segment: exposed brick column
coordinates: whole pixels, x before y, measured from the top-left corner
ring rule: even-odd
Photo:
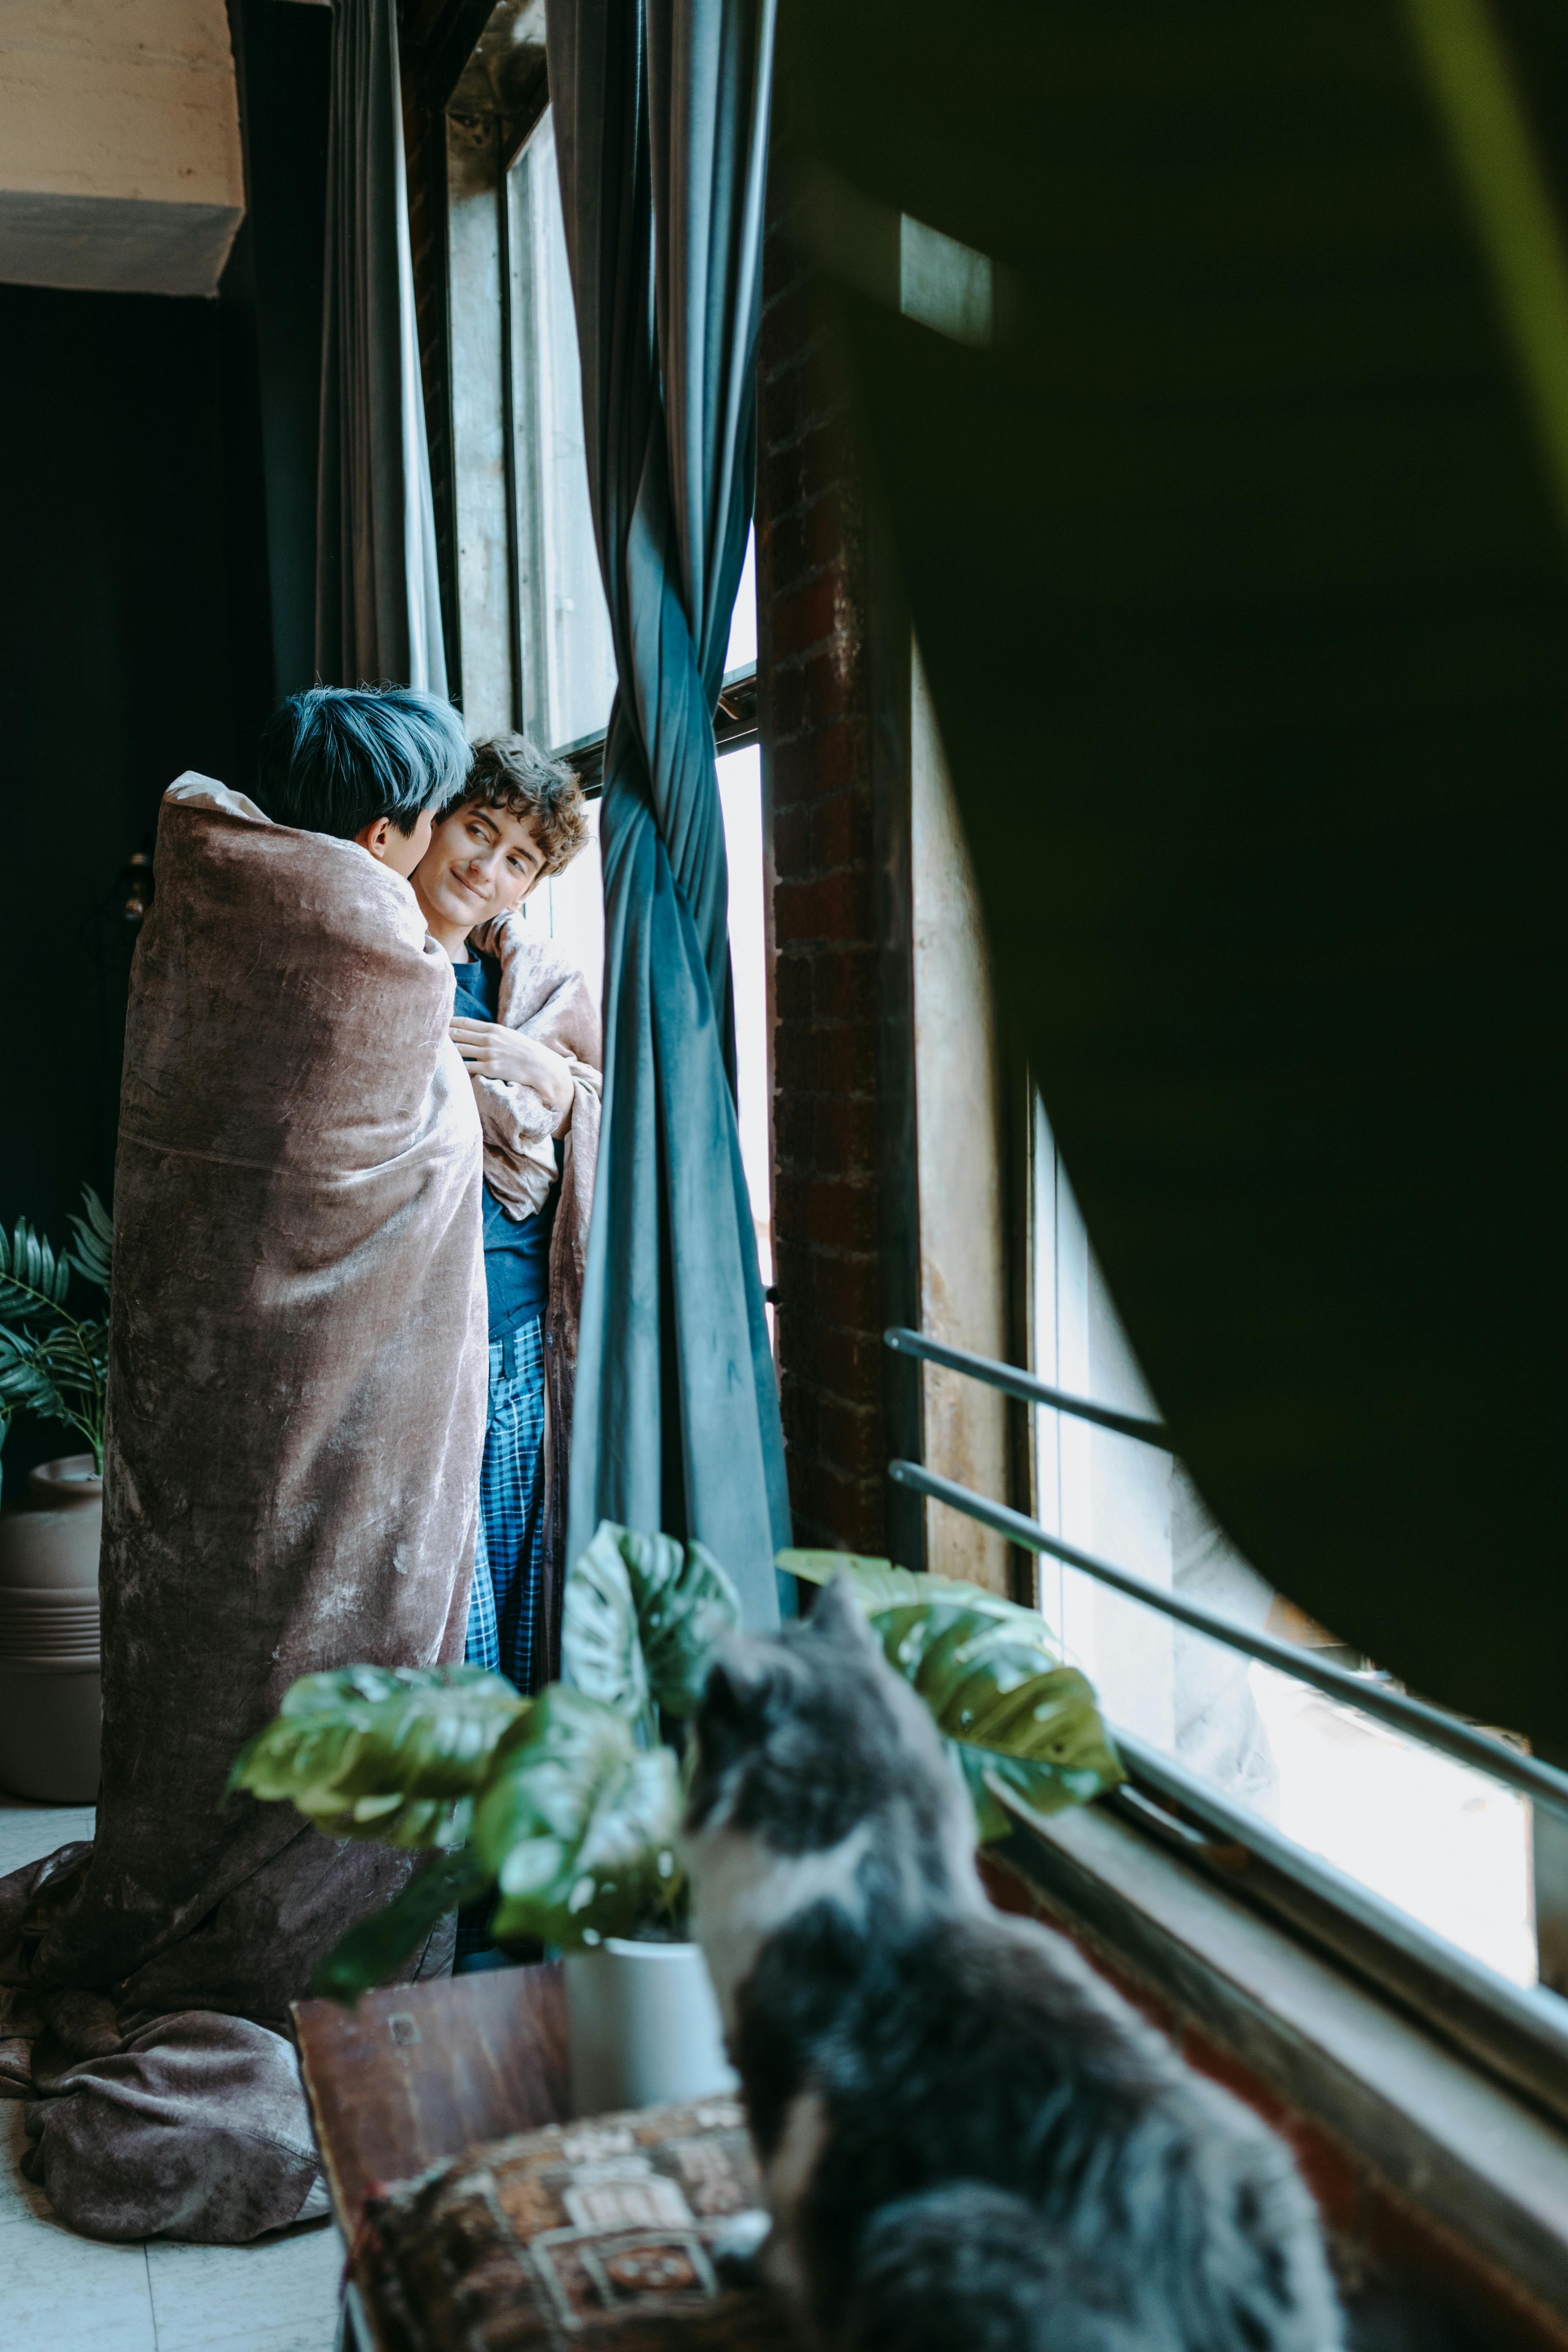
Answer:
[[[764,259],[758,457],[759,709],[773,850],[774,1214],[779,1362],[790,1486],[797,1541],[879,1551],[888,1549],[882,1330],[887,1305],[880,1254],[887,1122],[879,1081],[880,940],[872,699],[874,690],[865,514],[843,389],[818,292],[790,245],[776,180]]]

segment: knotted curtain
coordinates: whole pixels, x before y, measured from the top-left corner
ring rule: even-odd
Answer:
[[[557,151],[579,333],[590,497],[619,674],[606,743],[601,830],[605,908],[605,1112],[584,1287],[568,1527],[568,1558],[588,1541],[600,1517],[702,1539],[735,1577],[752,1626],[777,1617],[773,1553],[789,1536],[777,1394],[736,1123],[725,851],[711,725],[750,520],[755,455],[754,363],[760,315],[761,231],[773,42],[771,0],[550,0],[547,39]]]

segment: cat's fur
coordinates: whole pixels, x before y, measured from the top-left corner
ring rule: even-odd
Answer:
[[[1341,2326],[1314,2211],[1285,2147],[1237,2102],[1192,2073],[1058,1936],[990,1909],[974,1870],[973,1815],[921,1703],[886,1664],[851,1601],[836,1586],[781,1641],[732,1643],[711,1669],[696,1723],[698,1748],[684,1842],[701,1940],[716,1983],[774,2218],[766,2263],[796,2294],[818,2342],[840,2352],[1339,2352]]]

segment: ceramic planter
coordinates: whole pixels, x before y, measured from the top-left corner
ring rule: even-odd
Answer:
[[[102,1488],[89,1454],[47,1463],[30,1473],[28,1503],[0,1515],[0,1789],[34,1801],[90,1803],[97,1796],[100,1768],[100,1696],[98,1573]]]
[[[44,1803],[94,1803],[99,1791],[101,1705],[100,1675],[96,1657],[89,1665],[61,1665],[0,1659],[0,1786],[12,1795]]]
[[[582,2116],[733,2091],[738,2080],[725,2055],[718,2006],[700,1947],[694,1943],[656,1943],[608,1937],[598,1948],[565,1956],[571,2093],[574,2114]]]
[[[102,1481],[95,1473],[90,1454],[41,1464],[29,1474],[27,1503],[0,1514],[0,1587],[17,1587],[35,1592],[50,1589],[64,1593],[97,1592],[102,1506]]]

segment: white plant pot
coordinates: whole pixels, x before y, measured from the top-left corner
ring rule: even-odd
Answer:
[[[695,1943],[651,1943],[608,1937],[599,1947],[565,1956],[571,2096],[574,2116],[583,2116],[733,2092],[738,2080],[725,2055],[719,2009],[701,1948]]]

